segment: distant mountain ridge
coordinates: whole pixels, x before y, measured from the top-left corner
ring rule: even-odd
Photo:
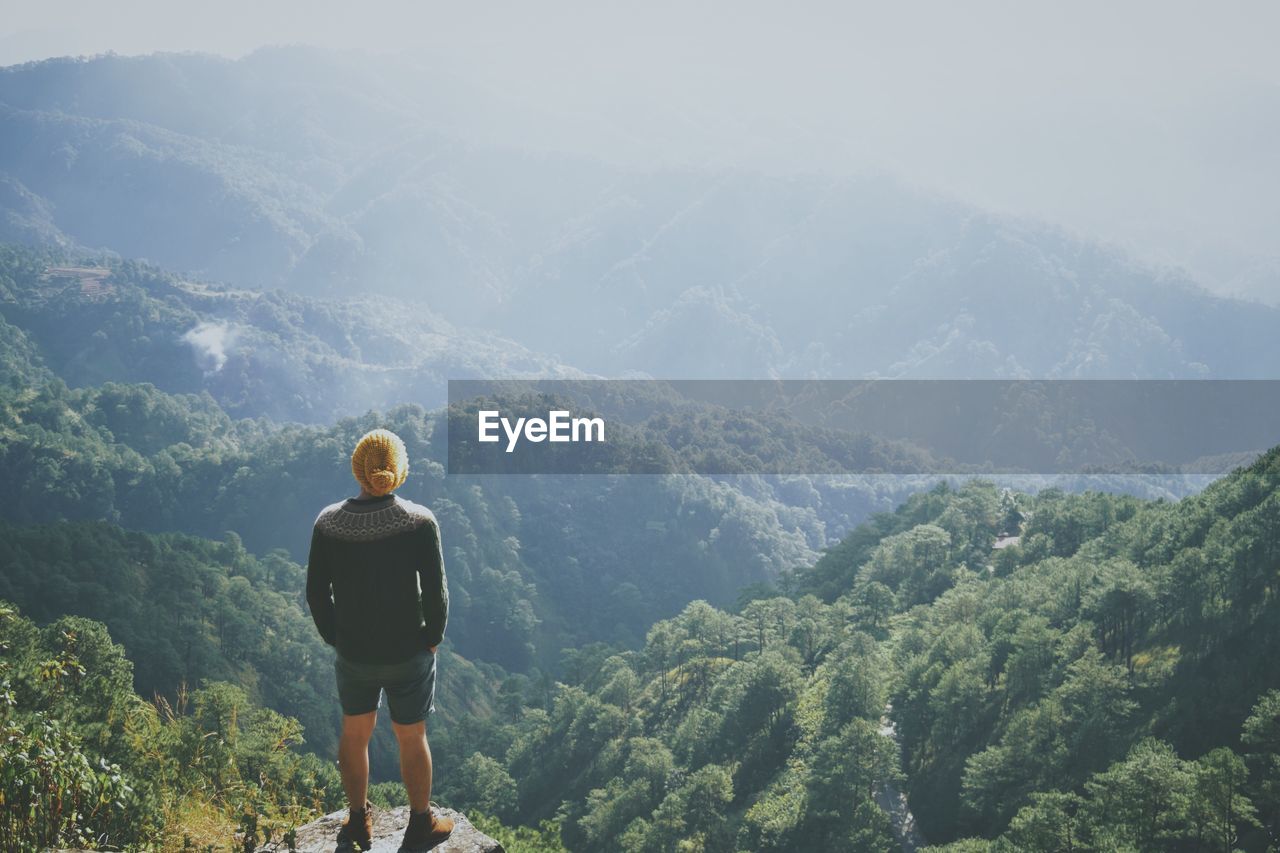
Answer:
[[[1136,264],[1119,252],[1041,225],[999,217],[880,178],[772,177],[736,172],[626,169],[580,157],[501,147],[464,136],[488,96],[390,60],[379,67],[357,57],[301,48],[262,50],[237,61],[194,55],[49,60],[0,70],[0,240],[104,249],[242,287],[282,287],[309,295],[363,292],[396,295],[459,327],[490,329],[552,360],[596,373],[689,377],[1267,377],[1280,362],[1276,309],[1211,296],[1185,277]]]
[[[195,282],[149,266],[102,257],[76,258],[55,250],[35,251],[0,245],[0,316],[24,331],[23,337],[0,336],[0,346],[34,346],[40,353],[23,355],[29,369],[41,362],[74,388],[110,382],[148,382],[169,393],[210,393],[231,416],[269,417],[274,420],[319,423],[409,401],[431,408],[443,404],[446,379],[490,375],[572,378],[583,374],[493,334],[458,329],[420,305],[412,309],[392,297],[307,297],[276,289],[264,292]]]

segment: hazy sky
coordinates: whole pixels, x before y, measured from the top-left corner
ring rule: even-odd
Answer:
[[[302,43],[401,54],[540,113],[555,144],[645,164],[674,161],[787,171],[883,169],[993,208],[1043,217],[1128,246],[1148,258],[1186,265],[1212,286],[1274,299],[1280,294],[1280,73],[1280,2],[1013,2],[855,3],[645,2],[320,3],[307,0],[199,3],[176,0],[43,0],[18,4],[9,0],[0,22],[0,65],[59,55],[197,50],[237,57],[264,45]]]

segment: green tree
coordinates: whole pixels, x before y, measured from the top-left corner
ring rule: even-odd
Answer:
[[[1189,832],[1188,812],[1194,799],[1194,777],[1191,769],[1177,757],[1170,745],[1162,741],[1148,738],[1136,744],[1125,759],[1093,777],[1085,786],[1089,794],[1088,821],[1092,828],[1096,843],[1158,853],[1177,848]]]
[[[1241,742],[1248,751],[1246,757],[1251,769],[1252,799],[1258,808],[1260,818],[1272,845],[1280,844],[1280,690],[1271,690],[1260,698],[1243,726]]]
[[[1200,839],[1209,849],[1229,853],[1234,850],[1242,826],[1258,826],[1254,805],[1246,794],[1247,772],[1243,759],[1227,748],[1220,748],[1212,751],[1195,763],[1195,781],[1196,805],[1193,815]]]
[[[1049,791],[1033,793],[1029,804],[1022,807],[1013,818],[1005,836],[1018,850],[1037,851],[1044,853],[1072,853],[1088,849],[1083,840],[1078,817],[1082,801],[1078,795],[1069,792]]]
[[[517,790],[515,782],[499,762],[478,752],[473,752],[457,770],[458,781],[455,785],[456,796],[463,806],[476,809],[505,821],[510,819],[514,812],[517,798]]]

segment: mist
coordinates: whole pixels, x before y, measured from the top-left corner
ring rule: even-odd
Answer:
[[[321,7],[298,0],[207,6],[138,0],[105,6],[53,1],[10,10],[0,28],[0,63],[9,64],[55,56],[192,50],[239,58],[265,45],[302,44],[363,53],[355,62],[418,70],[393,85],[456,95],[455,132],[480,141],[585,154],[643,168],[677,165],[766,172],[881,173],[1000,212],[1043,219],[1127,249],[1147,261],[1184,268],[1213,291],[1273,301],[1280,297],[1280,254],[1273,239],[1280,222],[1280,60],[1271,36],[1280,29],[1280,7],[1262,2],[1221,4],[1165,3],[1038,5],[1007,2],[880,4],[650,3],[641,5],[489,3],[479,7],[393,2]]]

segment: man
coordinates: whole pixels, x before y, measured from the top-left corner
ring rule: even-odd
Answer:
[[[426,737],[426,715],[434,709],[436,649],[443,637],[447,618],[448,599],[439,528],[430,509],[392,494],[407,479],[408,463],[404,442],[388,429],[373,429],[360,439],[351,458],[352,473],[360,486],[359,496],[326,506],[315,520],[307,569],[307,600],[316,626],[324,641],[336,648],[335,671],[343,718],[339,750],[340,772],[350,811],[338,835],[339,846],[370,850],[372,826],[367,791],[369,770],[368,747],[385,690],[411,811],[401,850],[426,850],[446,839],[452,830],[453,821],[436,815],[431,808],[432,760]]]

